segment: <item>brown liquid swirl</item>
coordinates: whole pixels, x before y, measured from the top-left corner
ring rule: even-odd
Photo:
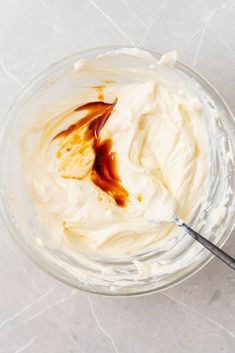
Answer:
[[[128,199],[128,193],[123,186],[118,173],[116,153],[112,151],[113,142],[111,138],[101,140],[100,133],[105,124],[112,113],[117,101],[116,99],[113,103],[107,103],[100,101],[87,103],[75,109],[74,112],[85,111],[85,115],[74,124],[70,125],[67,129],[58,133],[52,140],[60,139],[59,147],[57,151],[56,155],[59,160],[59,172],[64,178],[83,179],[88,176],[96,186],[108,194],[112,196],[118,206],[125,207]]]

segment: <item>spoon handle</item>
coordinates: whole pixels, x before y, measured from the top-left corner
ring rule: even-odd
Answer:
[[[185,230],[186,233],[199,242],[206,248],[211,252],[218,258],[234,270],[235,270],[235,259],[219,248],[211,242],[185,224],[185,223],[178,221],[180,222],[173,222],[180,227]]]

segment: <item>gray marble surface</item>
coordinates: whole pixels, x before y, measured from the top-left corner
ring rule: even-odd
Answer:
[[[0,353],[73,353],[77,352],[90,353],[159,353],[206,353],[235,353],[235,274],[214,258],[207,266],[194,276],[178,286],[154,295],[136,298],[118,299],[99,297],[82,293],[62,284],[45,274],[27,259],[9,237],[1,221],[0,226]],[[156,49],[161,52],[177,49],[181,61],[194,68],[214,84],[235,113],[235,67],[234,63],[235,53],[235,1],[217,0],[115,0],[1,0],[0,6],[0,115],[2,120],[10,105],[26,84],[37,74],[53,62],[78,50],[103,45],[117,44],[143,46]],[[235,233],[226,244],[224,249],[235,255]]]

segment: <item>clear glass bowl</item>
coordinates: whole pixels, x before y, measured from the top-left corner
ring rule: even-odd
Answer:
[[[62,99],[72,94],[79,82],[70,84],[75,63],[80,59],[94,58],[102,53],[122,48],[117,46],[91,49],[70,56],[54,64],[32,81],[23,91],[9,111],[0,135],[0,177],[1,199],[0,210],[9,232],[23,251],[41,268],[64,283],[86,291],[106,295],[138,295],[164,289],[177,283],[187,278],[200,269],[212,258],[211,254],[188,236],[181,237],[171,250],[182,249],[174,254],[176,261],[191,251],[193,255],[190,261],[173,273],[161,275],[150,275],[146,278],[138,278],[136,266],[130,261],[119,261],[112,259],[100,259],[88,258],[84,262],[84,253],[74,257],[53,246],[45,246],[42,240],[43,230],[39,228],[35,222],[36,212],[25,189],[22,170],[21,155],[19,146],[20,138],[20,132],[30,116],[36,115],[38,108],[42,109],[44,105],[55,105]],[[235,143],[235,127],[233,115],[223,100],[213,87],[202,77],[184,65],[177,62],[176,69],[182,77],[189,79],[205,106],[205,117],[209,137],[210,169],[209,182],[204,202],[200,205],[190,225],[221,247],[232,232],[234,221],[235,199],[234,195],[235,183],[234,157]],[[165,256],[161,253],[152,251],[135,257],[136,260],[141,260],[143,264],[150,262],[157,263]],[[161,55],[149,50],[150,54],[159,59]],[[218,214],[218,208],[223,206]],[[94,270],[94,260],[97,266]],[[112,273],[107,269],[112,267]],[[212,114],[215,118],[209,119]],[[66,77],[65,81],[60,77]]]

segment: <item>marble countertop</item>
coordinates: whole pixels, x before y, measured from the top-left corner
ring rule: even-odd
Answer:
[[[142,297],[121,299],[99,297],[80,292],[60,283],[37,268],[15,245],[0,221],[0,248],[0,353],[7,353],[95,353],[180,353],[233,353],[235,349],[235,274],[215,259],[190,279],[172,288],[157,294]],[[231,0],[163,0],[86,0],[37,0],[5,0],[0,2],[0,114],[2,121],[9,107],[25,85],[37,74],[50,64],[65,56],[82,49],[104,45],[117,44],[142,46],[164,52],[177,49],[179,60],[194,68],[203,75],[215,86],[235,113],[235,29],[234,25],[235,11],[235,2]],[[235,256],[235,232],[223,248]]]

